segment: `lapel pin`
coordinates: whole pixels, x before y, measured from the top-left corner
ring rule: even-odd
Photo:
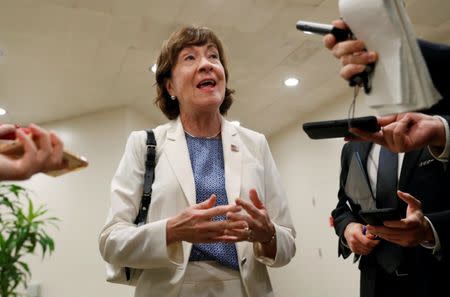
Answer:
[[[427,165],[433,162],[435,160],[433,159],[428,159],[430,160],[426,160],[419,163],[418,167],[422,167]]]
[[[231,144],[231,151],[235,152],[239,152],[239,150],[238,146],[237,146],[233,144]]]

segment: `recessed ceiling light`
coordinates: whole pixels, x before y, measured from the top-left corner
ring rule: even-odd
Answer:
[[[156,63],[155,65],[154,63],[152,67],[151,66],[151,71],[154,73],[156,73],[157,67]]]
[[[289,78],[285,80],[284,83],[285,85],[290,87],[298,85],[299,81],[297,78]]]
[[[5,109],[1,108],[0,109],[0,116],[3,115],[5,115],[7,112]]]

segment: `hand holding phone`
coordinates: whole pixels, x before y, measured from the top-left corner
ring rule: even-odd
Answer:
[[[367,224],[375,226],[382,226],[384,221],[390,221],[401,220],[402,218],[398,209],[394,208],[381,208],[383,209],[365,210],[361,210],[359,211],[359,215]]]
[[[20,128],[17,125],[15,131],[6,134],[0,135],[0,154],[5,156],[3,163],[4,167],[9,164],[13,165],[14,160],[21,159],[20,165],[20,169],[17,174],[3,172],[4,178],[9,179],[20,179],[27,178],[28,174],[42,171],[48,175],[53,176],[57,176],[81,168],[88,166],[87,160],[83,157],[78,156],[66,150],[62,151],[62,144],[58,137],[49,133],[37,126],[31,124],[30,128]],[[34,154],[39,154],[39,151],[43,151],[53,150],[46,160],[41,160],[34,155],[30,155],[26,156],[26,148],[24,148],[24,141],[28,148],[35,146],[31,151],[37,150]],[[16,139],[16,131],[21,131],[19,137],[22,137],[22,140]],[[53,145],[60,144],[52,148],[48,147],[47,140]],[[33,136],[32,130],[37,134]]]
[[[344,137],[357,137],[349,132],[349,128],[357,128],[372,133],[376,132],[380,130],[376,116],[368,116],[366,117],[361,117],[349,119],[334,120],[326,121],[308,122],[303,124],[303,130],[307,133],[310,138],[315,139],[335,138]]]

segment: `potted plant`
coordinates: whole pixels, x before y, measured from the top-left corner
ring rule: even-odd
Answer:
[[[54,250],[54,241],[48,234],[45,229],[49,224],[54,226],[58,218],[46,216],[47,210],[44,206],[35,207],[26,189],[20,186],[12,184],[0,184],[0,297],[14,297],[22,295],[19,291],[21,287],[26,288],[31,274],[28,264],[24,262],[24,257],[30,254],[34,254],[37,247],[41,248],[42,257],[50,253]]]

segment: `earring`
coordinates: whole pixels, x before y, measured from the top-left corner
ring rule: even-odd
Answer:
[[[170,96],[171,100],[175,101],[177,98],[176,96],[172,95]]]

